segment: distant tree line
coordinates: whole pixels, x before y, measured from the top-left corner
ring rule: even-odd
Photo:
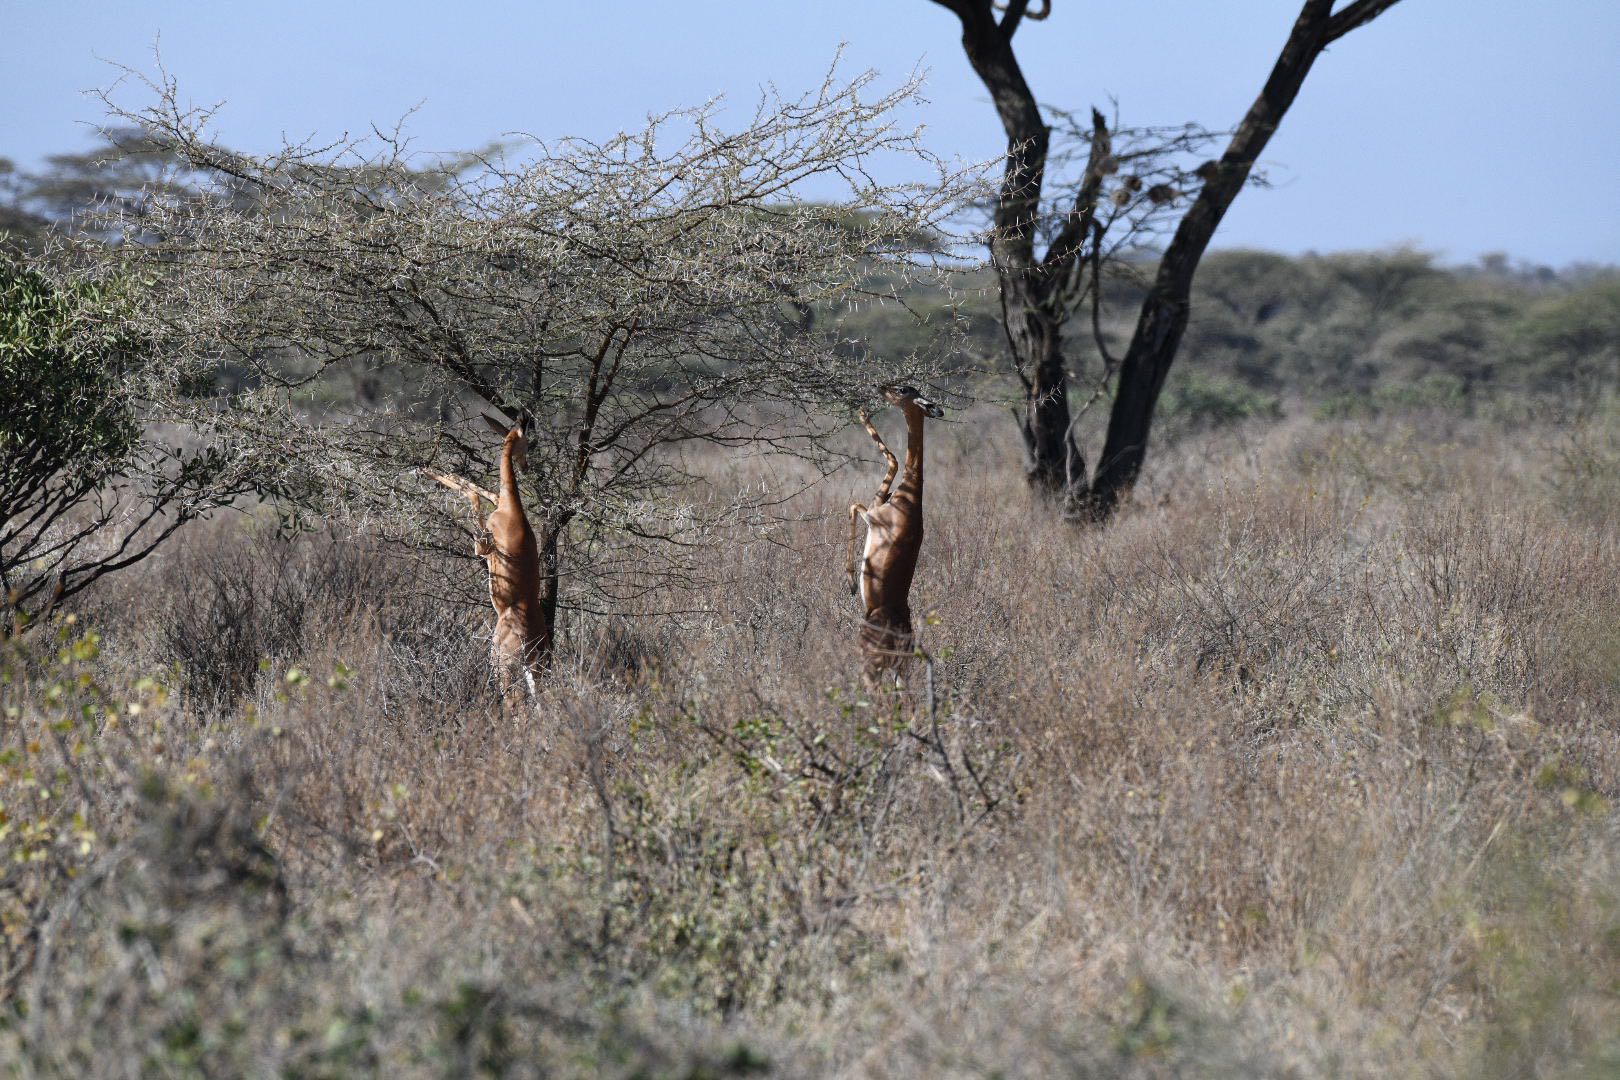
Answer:
[[[1192,290],[1192,309],[1178,364],[1168,377],[1161,408],[1174,431],[1278,414],[1289,404],[1325,417],[1354,417],[1423,407],[1470,413],[1518,404],[1556,412],[1583,407],[1620,387],[1620,268],[1585,264],[1562,269],[1519,263],[1497,253],[1466,265],[1446,266],[1429,254],[1412,249],[1291,256],[1241,248],[1206,255]],[[968,326],[967,349],[954,374],[992,398],[999,393],[999,355],[1005,348],[994,281],[983,271],[953,299]],[[1152,252],[1138,252],[1117,260],[1102,289],[1099,337],[1111,351],[1128,340],[1156,262]],[[912,329],[881,309],[864,315],[858,330],[882,350],[903,348]],[[1106,386],[1073,403],[1083,431],[1099,430],[1111,399]],[[1083,367],[1101,363],[1088,332],[1070,346]]]
[[[1584,263],[1562,268],[1519,262],[1502,253],[1488,254],[1474,263],[1448,266],[1417,249],[1303,255],[1228,249],[1207,255],[1192,288],[1192,312],[1183,345],[1185,366],[1168,379],[1166,408],[1173,414],[1199,395],[1230,400],[1209,407],[1209,416],[1234,418],[1268,411],[1278,398],[1297,398],[1328,414],[1352,414],[1422,403],[1465,409],[1508,395],[1577,402],[1620,385],[1620,267]],[[179,189],[188,171],[185,163],[134,128],[113,128],[101,143],[81,152],[52,155],[31,172],[0,156],[0,243],[13,251],[38,247],[50,235],[94,230],[109,206],[137,216],[156,191]],[[915,284],[904,299],[911,310],[949,306],[963,317],[969,335],[954,372],[962,382],[983,387],[998,366],[988,359],[1005,348],[993,278],[982,272],[958,278],[959,291],[947,295],[931,283]],[[1111,350],[1125,344],[1157,263],[1153,250],[1116,251],[1097,291],[1099,339]],[[879,355],[904,356],[921,346],[928,328],[900,306],[868,308],[848,318],[848,333]],[[385,384],[383,373],[367,369],[349,385],[326,388],[332,394],[374,399]],[[1077,335],[1069,347],[1085,368],[1102,362],[1090,333]],[[1094,411],[1110,398],[1089,386],[1074,411]],[[241,381],[251,375],[225,362],[220,376]]]

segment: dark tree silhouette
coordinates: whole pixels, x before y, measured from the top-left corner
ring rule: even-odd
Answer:
[[[1355,0],[1335,13],[1333,0],[1306,0],[1258,97],[1233,132],[1221,156],[1191,172],[1199,189],[1177,225],[1145,298],[1131,342],[1120,362],[1104,447],[1091,474],[1074,436],[1074,414],[1069,401],[1070,370],[1063,346],[1063,329],[1086,295],[1073,284],[1090,263],[1093,304],[1100,290],[1096,269],[1104,244],[1104,180],[1120,169],[1103,116],[1094,112],[1087,169],[1041,256],[1035,250],[1042,233],[1042,195],[1052,135],[1011,44],[1022,21],[1044,19],[1050,12],[1050,0],[1031,11],[1027,0],[933,0],[960,18],[965,55],[989,92],[1007,135],[1008,149],[994,212],[990,251],[999,280],[1012,359],[1025,384],[1021,421],[1029,483],[1061,500],[1067,510],[1099,519],[1108,517],[1136,479],[1144,461],[1156,403],[1187,325],[1192,280],[1208,243],[1300,89],[1313,64],[1327,46],[1392,7],[1398,0]],[[1183,190],[1168,185],[1143,192],[1154,205],[1178,199]]]

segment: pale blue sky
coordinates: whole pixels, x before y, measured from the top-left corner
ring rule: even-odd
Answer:
[[[217,129],[224,140],[250,149],[267,147],[282,134],[335,134],[393,120],[420,101],[409,129],[423,151],[468,148],[506,131],[600,137],[638,124],[647,112],[700,102],[718,93],[746,105],[767,80],[792,94],[815,85],[842,41],[847,72],[873,67],[895,81],[918,64],[929,71],[924,121],[936,152],[973,159],[998,153],[1003,143],[993,112],[960,51],[955,17],[927,0],[596,0],[431,3],[408,0],[283,0],[273,3],[52,0],[0,0],[0,153],[27,167],[53,151],[83,148],[101,106],[83,91],[112,82],[108,59],[148,69],[158,35],[165,64],[193,100],[226,100]],[[1456,262],[1496,249],[1535,262],[1620,261],[1620,0],[1404,0],[1375,23],[1340,41],[1322,58],[1267,154],[1276,188],[1244,193],[1217,236],[1217,246],[1259,246],[1294,252],[1416,244]],[[1026,72],[1041,100],[1073,109],[1115,98],[1126,122],[1232,124],[1256,93],[1298,6],[1297,0],[1056,0],[1049,21],[1025,24],[1017,39]]]

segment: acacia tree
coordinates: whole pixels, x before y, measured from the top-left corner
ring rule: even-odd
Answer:
[[[155,104],[118,115],[204,182],[181,196],[166,188],[142,208],[139,259],[158,279],[149,313],[173,348],[169,376],[178,383],[225,360],[251,371],[253,387],[221,406],[169,395],[191,424],[228,429],[263,485],[294,506],[418,541],[462,507],[416,473],[422,467],[486,476],[495,456],[468,414],[489,406],[533,418],[525,499],[542,556],[544,617],[553,628],[560,605],[609,604],[694,565],[696,540],[738,505],[673,498],[695,474],[689,451],[699,445],[774,447],[814,454],[839,426],[832,415],[874,397],[875,384],[900,370],[923,375],[924,357],[889,358],[880,372],[859,344],[839,339],[836,320],[804,316],[897,294],[927,266],[937,227],[964,187],[942,171],[931,184],[880,184],[868,168],[890,154],[930,162],[915,132],[897,127],[892,116],[917,87],[872,96],[870,75],[844,86],[830,79],[797,101],[767,95],[747,124],[724,131],[713,106],[658,116],[644,130],[598,143],[570,138],[420,165],[396,135],[327,146],[292,145],[265,157],[224,150],[206,134],[211,112],[181,107],[173,82],[158,83]],[[387,368],[395,390],[385,409],[311,408],[311,394],[356,363]]]
[[[994,209],[990,251],[999,282],[1012,361],[1024,382],[1024,407],[1021,417],[1028,479],[1036,488],[1059,498],[1067,508],[1105,519],[1137,478],[1145,457],[1155,406],[1187,325],[1192,279],[1208,243],[1300,89],[1313,64],[1327,46],[1391,8],[1398,0],[1354,0],[1335,12],[1335,0],[1305,0],[1265,84],[1217,159],[1145,185],[1140,173],[1122,167],[1103,117],[1094,111],[1086,168],[1073,196],[1046,237],[1042,237],[1042,202],[1052,134],[1015,55],[1012,38],[1025,20],[1042,20],[1050,13],[1050,0],[1031,12],[1027,0],[933,0],[959,17],[966,57],[989,92],[1007,136],[1008,148]],[[1075,415],[1069,400],[1071,373],[1063,343],[1065,327],[1088,294],[1095,305],[1101,290],[1097,272],[1108,238],[1108,223],[1100,212],[1123,192],[1126,203],[1146,195],[1149,204],[1164,207],[1193,191],[1144,298],[1131,343],[1116,365],[1103,349],[1104,377],[1114,376],[1113,398],[1104,447],[1091,473],[1074,436]],[[1040,239],[1047,239],[1045,253],[1035,251]]]

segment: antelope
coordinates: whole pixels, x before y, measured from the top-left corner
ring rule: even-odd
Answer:
[[[863,408],[859,419],[887,461],[887,471],[870,506],[854,503],[849,508],[849,540],[846,564],[851,593],[860,595],[865,613],[859,639],[864,658],[864,672],[868,683],[875,685],[885,671],[898,671],[914,648],[909,593],[923,538],[923,513],[924,419],[943,417],[943,409],[910,386],[880,386],[883,397],[903,410],[908,428],[903,475],[898,488],[890,491],[900,465]],[[855,554],[859,523],[864,521],[868,529],[858,571]]]
[[[490,598],[497,617],[492,638],[491,654],[495,671],[508,678],[514,669],[522,670],[531,698],[537,693],[536,676],[552,653],[551,631],[542,615],[540,560],[536,538],[523,509],[517,483],[517,470],[527,471],[527,416],[511,427],[486,414],[483,418],[503,440],[499,469],[500,483],[498,496],[459,477],[431,472],[426,475],[467,497],[474,511],[474,550],[488,565]],[[482,507],[487,500],[495,509],[485,518]]]

